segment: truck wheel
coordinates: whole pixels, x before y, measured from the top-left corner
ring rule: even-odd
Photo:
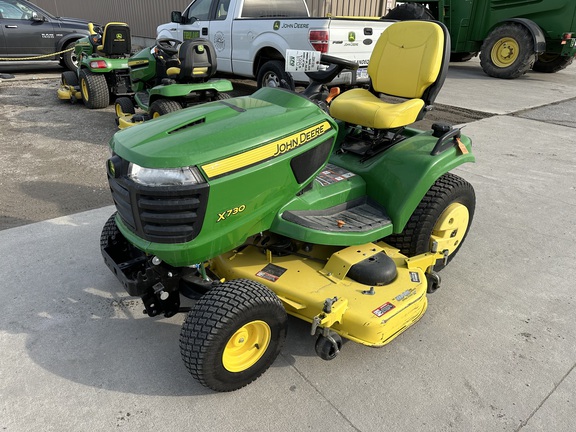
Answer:
[[[185,364],[191,375],[203,385],[217,391],[232,391],[245,386],[255,380],[267,370],[279,354],[285,340],[287,328],[287,315],[281,301],[271,290],[259,283],[251,280],[240,279],[226,282],[213,288],[200,298],[189,313],[182,327],[180,337],[180,351]]]
[[[431,12],[423,5],[416,3],[408,3],[404,4],[401,4],[390,10],[382,19],[390,19],[402,21],[407,20],[435,20],[435,19]]]
[[[493,30],[483,42],[480,54],[480,60],[481,66],[487,75],[498,78],[511,79],[517,78],[524,74],[533,66],[536,56],[534,49],[534,42],[529,30],[520,24],[514,23],[506,23]]]
[[[106,108],[109,104],[109,90],[105,76],[101,74],[95,74],[83,68],[79,75],[82,98],[86,106],[91,109],[95,109]]]
[[[478,55],[478,52],[455,52],[450,54],[450,62],[465,62],[470,60],[477,55]]]
[[[257,77],[257,88],[267,87],[286,88],[290,90],[295,90],[295,85],[291,74],[286,72],[282,61],[278,60],[272,60],[267,62],[259,69]]]
[[[545,53],[539,55],[533,66],[533,70],[538,72],[549,73],[554,73],[560,71],[568,66],[573,63],[574,57],[572,56],[562,56],[556,53]]]
[[[70,51],[65,53],[64,52],[61,58],[61,64],[67,68],[71,71],[76,71],[78,67],[78,58],[74,49]],[[67,50],[75,47],[77,41],[72,41],[64,46],[63,50]]]
[[[165,99],[161,99],[154,101],[150,107],[150,114],[152,118],[156,118],[163,115],[180,110],[182,106],[179,102],[171,100]]]
[[[465,239],[473,218],[475,207],[475,194],[472,185],[465,180],[454,174],[448,173],[440,177],[428,191],[410,218],[402,233],[387,237],[384,241],[389,244],[400,249],[402,253],[410,257],[430,251],[434,238],[441,239],[451,238],[451,245],[449,249],[448,262],[452,260],[461,246]],[[443,263],[439,263],[433,268],[437,271],[444,267]]]

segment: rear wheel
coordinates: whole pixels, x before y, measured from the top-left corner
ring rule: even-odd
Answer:
[[[180,347],[182,358],[191,375],[203,385],[217,391],[230,391],[238,389],[255,380],[267,370],[279,354],[286,336],[287,315],[281,301],[270,289],[255,281],[239,279],[227,282],[213,288],[197,301],[183,325],[180,336]]]
[[[435,20],[435,19],[431,12],[424,6],[420,4],[414,3],[405,3],[397,6],[388,12],[383,18],[386,19],[390,19],[402,21],[407,20]]]
[[[452,260],[460,248],[466,237],[473,218],[475,207],[475,194],[472,185],[465,180],[454,174],[448,173],[440,177],[428,191],[410,218],[402,233],[387,237],[385,241],[391,245],[400,249],[402,253],[410,257],[430,251],[435,240],[441,241],[444,245],[448,244],[448,262]],[[445,266],[441,263],[437,263],[434,270],[440,270]]]
[[[155,100],[150,107],[150,115],[153,119],[163,115],[182,109],[182,105],[178,102],[173,100],[163,99]]]
[[[531,33],[523,25],[515,23],[506,23],[493,30],[483,42],[480,54],[480,60],[481,66],[487,75],[498,78],[511,79],[517,78],[526,73],[534,64],[536,56],[534,49],[534,42]]]
[[[266,87],[287,88],[291,90],[295,89],[294,81],[291,74],[285,71],[285,69],[283,61],[277,60],[270,60],[262,65],[258,72],[257,79],[257,87],[259,88]]]
[[[478,52],[455,52],[450,54],[450,62],[465,62],[470,60],[478,54]]]
[[[105,76],[101,74],[95,74],[84,68],[79,74],[80,82],[80,87],[83,101],[86,106],[91,109],[98,109],[107,107],[110,101],[109,96],[109,90]]]
[[[554,73],[560,71],[568,66],[573,63],[574,57],[572,56],[562,56],[556,53],[545,53],[539,55],[533,66],[533,70],[538,72],[549,73]]]

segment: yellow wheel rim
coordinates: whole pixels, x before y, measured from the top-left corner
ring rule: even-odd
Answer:
[[[467,231],[470,218],[468,208],[460,203],[452,203],[442,212],[433,229],[431,239],[432,242],[438,242],[438,250],[441,251],[448,249],[449,256],[455,251],[462,241]]]
[[[81,81],[81,85],[82,97],[87,101],[89,100],[88,89],[87,85],[86,80],[82,79]]]
[[[510,37],[505,37],[500,39],[496,42],[492,48],[491,53],[491,59],[494,64],[498,67],[504,68],[509,66],[513,64],[517,59],[519,55],[519,46],[518,42],[514,39]]]
[[[121,107],[120,104],[116,104],[115,107],[115,109],[117,117],[121,117],[125,116],[124,112],[123,112]]]
[[[158,112],[154,112],[152,116],[152,118],[157,118],[161,116],[162,115]]]
[[[256,320],[246,324],[235,332],[226,345],[222,357],[223,367],[230,372],[241,372],[253,366],[263,355],[267,349],[271,339],[271,330],[268,324],[264,321]]]

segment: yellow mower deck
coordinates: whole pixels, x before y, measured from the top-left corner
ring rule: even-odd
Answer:
[[[325,246],[314,246],[311,252],[300,251],[295,255],[275,256],[256,246],[248,246],[238,252],[231,252],[212,259],[210,268],[219,277],[230,279],[246,278],[260,282],[275,292],[283,303],[287,312],[312,324],[312,334],[318,329],[329,328],[343,337],[368,346],[383,346],[421,318],[427,307],[427,281],[425,270],[443,257],[442,253],[429,253],[408,259],[396,249],[382,242],[339,249]],[[394,281],[384,286],[362,285],[347,276],[349,269],[356,264],[381,252],[386,253],[395,263],[398,274]],[[328,299],[329,308],[325,307]]]

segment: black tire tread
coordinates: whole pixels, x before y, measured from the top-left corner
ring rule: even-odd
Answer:
[[[91,71],[85,69],[80,72],[80,81],[85,80],[87,85],[88,93],[88,100],[84,100],[84,94],[82,93],[84,104],[91,109],[97,109],[106,108],[110,102],[110,98],[109,91],[105,75],[92,73]]]
[[[77,74],[75,72],[71,71],[64,71],[61,76],[61,84],[71,86],[78,86],[79,83]]]
[[[398,5],[388,12],[383,18],[386,19],[390,19],[402,21],[407,20],[435,20],[435,19],[431,12],[423,5],[416,3],[407,3]]]
[[[160,114],[160,116],[182,109],[182,105],[178,102],[174,100],[166,99],[158,99],[151,104],[150,109],[150,115],[152,115],[156,112]]]
[[[217,391],[231,391],[245,386],[259,377],[273,362],[281,350],[286,334],[286,328],[287,316],[281,301],[271,290],[257,282],[244,279],[238,279],[221,284],[207,292],[194,306],[188,315],[182,327],[180,337],[180,349],[184,364],[193,377],[203,385]],[[239,380],[232,382],[219,379],[218,361],[213,358],[217,346],[226,343],[231,334],[227,330],[237,325],[245,315],[255,309],[262,311],[272,311],[280,322],[283,330],[279,334],[276,340],[271,340],[267,351],[257,363],[247,370],[237,374]]]
[[[116,235],[120,233],[115,221],[116,213],[115,211],[109,218],[104,225],[101,233],[100,240],[100,245],[101,249],[102,249],[108,246],[108,239],[111,237]]]
[[[559,56],[549,61],[543,61],[537,58],[534,64],[532,69],[537,72],[546,73],[555,73],[559,71],[564,69],[572,63],[575,57],[569,56],[563,56],[557,55]]]
[[[452,173],[446,173],[435,182],[425,195],[410,218],[401,234],[394,234],[384,239],[386,243],[399,249],[401,253],[409,257],[430,251],[429,250],[430,235],[439,215],[450,202],[446,202],[449,197],[455,196],[460,192],[471,195],[474,199],[472,205],[468,209],[470,213],[470,217],[468,229],[458,248],[449,256],[449,261],[455,256],[461,245],[464,241],[471,225],[475,208],[475,195],[472,185],[462,178]]]
[[[498,78],[507,79],[514,79],[523,75],[533,67],[536,57],[534,50],[534,42],[531,34],[523,25],[516,23],[505,23],[494,29],[485,39],[482,45],[480,55],[480,63],[482,68],[487,75]],[[492,62],[491,55],[492,48],[497,41],[506,36],[514,38],[518,43],[520,48],[520,52],[516,61],[509,66],[505,68],[498,67]]]
[[[135,108],[134,104],[130,98],[126,97],[120,97],[116,99],[115,104],[120,106],[120,108],[124,114],[135,114]]]

